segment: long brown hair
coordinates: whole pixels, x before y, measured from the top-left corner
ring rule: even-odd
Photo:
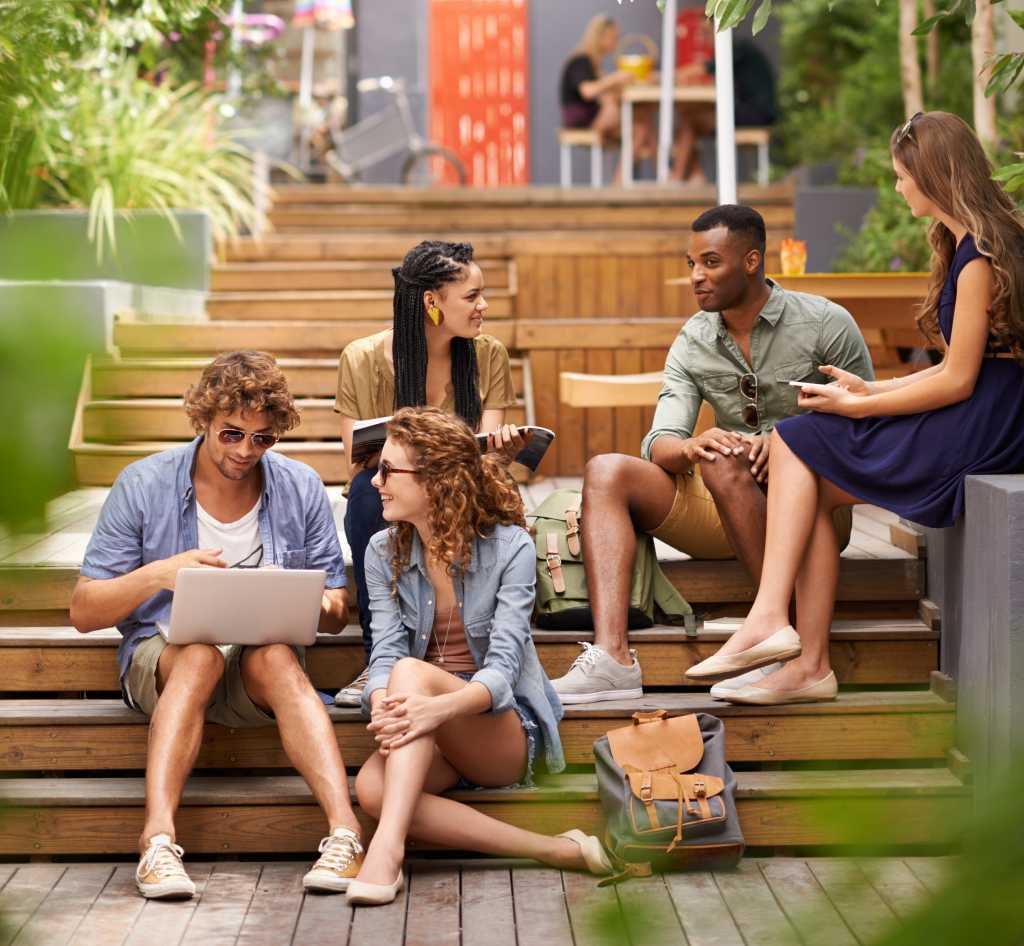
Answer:
[[[1024,221],[1011,198],[992,178],[993,168],[975,134],[959,116],[934,110],[919,115],[893,132],[890,143],[891,155],[903,165],[921,192],[945,214],[966,226],[980,253],[988,259],[993,273],[994,291],[989,310],[991,347],[1007,348],[1019,359],[1024,360]],[[956,250],[956,237],[940,220],[934,220],[927,233],[933,250],[929,288],[916,323],[930,340],[939,336],[938,323],[939,298]]]
[[[468,566],[475,537],[488,535],[497,524],[525,526],[525,511],[519,491],[510,477],[504,460],[493,454],[481,454],[478,440],[465,422],[434,407],[401,408],[387,424],[387,435],[416,456],[417,475],[424,486],[430,503],[429,520],[432,534],[425,555],[445,565],[450,575]],[[415,527],[409,522],[398,522],[391,529],[392,592],[396,591],[398,575],[408,566]]]

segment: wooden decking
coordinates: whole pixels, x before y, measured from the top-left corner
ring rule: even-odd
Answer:
[[[655,876],[614,888],[598,888],[593,877],[499,861],[411,861],[406,891],[389,907],[350,909],[342,897],[303,895],[300,878],[309,865],[303,861],[187,863],[199,891],[193,901],[173,903],[146,902],[136,894],[131,863],[0,865],[0,906],[5,922],[0,944],[99,946],[227,946],[231,944],[278,946],[330,943],[345,946],[647,946],[867,946],[911,916],[939,892],[955,865],[945,857],[873,860],[774,858],[745,860],[736,871]]]

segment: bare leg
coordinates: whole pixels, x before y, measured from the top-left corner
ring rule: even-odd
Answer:
[[[705,485],[713,498],[727,538],[738,558],[756,584],[760,578],[764,555],[767,512],[766,495],[750,471],[750,463],[745,453],[738,456],[716,455],[715,461],[705,461],[700,464],[700,473]]]
[[[583,865],[577,844],[567,839],[549,838],[503,824],[451,799],[438,798],[436,793],[454,785],[460,773],[478,784],[503,785],[517,781],[525,769],[527,750],[525,734],[514,709],[494,716],[487,714],[453,719],[434,732],[390,751],[385,761],[378,752],[367,762],[356,781],[360,804],[380,821],[357,879],[376,884],[392,884],[402,865],[406,838],[409,834],[441,844],[493,853],[512,853],[576,867]],[[422,661],[407,657],[396,664],[389,680],[389,692],[415,692],[434,696],[466,687],[465,681]]]
[[[211,645],[194,644],[185,646],[168,645],[161,653],[157,673],[157,688],[160,695],[149,726],[146,774],[146,806],[145,821],[140,840],[140,851],[145,850],[149,838],[157,834],[166,834],[175,839],[174,819],[186,779],[195,763],[201,742],[206,708],[223,673],[224,662],[220,652]]]
[[[730,651],[747,648],[763,640],[788,623],[788,611],[800,567],[814,552],[815,562],[809,568],[820,577],[838,573],[838,562],[834,561],[826,568],[824,561],[818,562],[815,557],[828,553],[831,559],[838,559],[838,549],[833,530],[830,542],[824,532],[815,528],[816,521],[825,510],[830,514],[834,506],[861,502],[831,484],[822,480],[793,453],[778,434],[773,431],[770,449],[766,549],[758,592],[743,627],[728,642],[735,645]],[[812,609],[811,621],[818,621],[826,606],[820,601]],[[825,595],[831,601],[834,597],[835,577]],[[812,551],[812,532],[816,538]]]
[[[625,455],[607,454],[592,458],[586,465],[583,485],[582,544],[595,631],[595,643],[625,667],[631,665],[628,649],[627,622],[632,569],[636,550],[636,531],[651,532],[663,522],[671,510],[675,495],[675,479],[655,464]]]
[[[242,680],[251,699],[259,706],[271,710],[276,718],[284,749],[293,766],[306,781],[325,814],[330,828],[344,826],[360,834],[360,828],[349,799],[347,776],[342,760],[336,736],[328,714],[291,648],[281,643],[257,648],[247,648],[242,657]]]

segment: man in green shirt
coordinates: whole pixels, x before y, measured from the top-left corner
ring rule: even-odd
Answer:
[[[797,413],[797,389],[789,381],[828,383],[831,379],[818,369],[831,364],[869,380],[874,376],[868,349],[849,312],[823,297],[784,290],[764,276],[766,233],[763,218],[749,206],[723,205],[701,214],[693,224],[687,259],[695,295],[702,310],[687,320],[669,352],[652,427],[641,445],[642,459],[618,454],[599,455],[588,462],[583,483],[582,542],[595,629],[595,645],[588,644],[566,675],[552,682],[564,704],[641,697],[642,677],[635,653],[628,648],[627,617],[636,532],[647,532],[694,558],[711,559],[739,558],[757,584],[764,554],[769,435],[778,420]],[[837,511],[836,522],[841,546],[849,540],[851,515],[848,507]],[[715,426],[699,433],[696,426],[703,401],[715,414]]]

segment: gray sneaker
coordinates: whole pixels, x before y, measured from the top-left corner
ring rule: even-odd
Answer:
[[[344,706],[359,706],[361,703],[363,692],[368,681],[368,668],[364,668],[356,678],[349,684],[337,692],[334,698],[335,705]]]
[[[551,682],[563,704],[579,704],[605,700],[620,700],[637,699],[643,697],[641,670],[634,650],[629,651],[632,661],[631,667],[624,667],[600,647],[580,641],[583,650],[565,675]]]

